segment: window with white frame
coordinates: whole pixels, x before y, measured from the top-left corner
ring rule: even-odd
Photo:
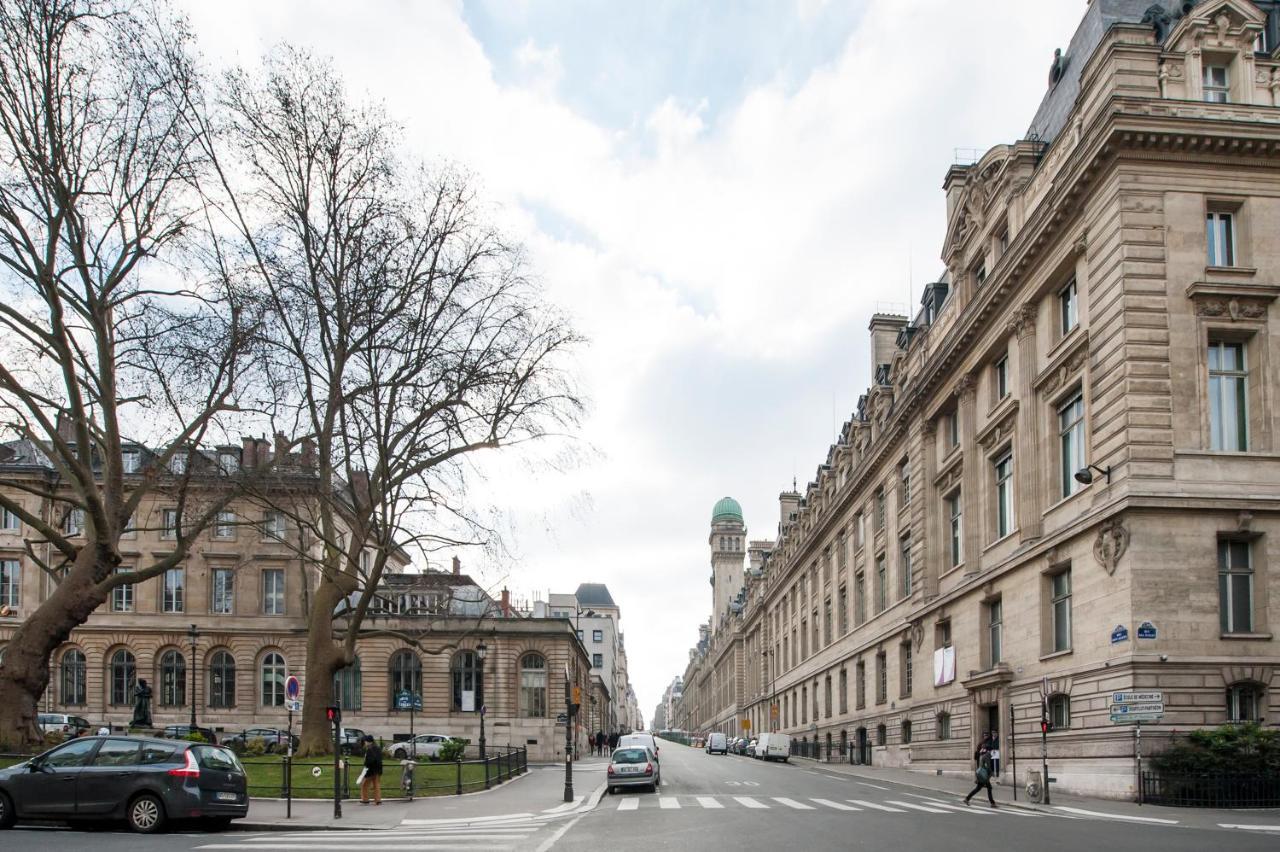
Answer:
[[[286,670],[284,658],[280,654],[272,652],[265,655],[260,665],[260,702],[262,706],[271,707],[284,706],[284,691],[286,676]]]
[[[989,668],[998,665],[1002,660],[1003,621],[1002,616],[1002,599],[997,598],[988,602],[986,606],[987,621]]]
[[[141,454],[139,450],[135,449],[124,449],[121,454],[122,472],[125,474],[133,474],[139,471],[141,463]]]
[[[1230,81],[1229,66],[1221,64],[1205,64],[1202,69],[1203,93],[1203,101],[1215,103],[1229,103]]]
[[[220,472],[225,475],[235,474],[240,469],[240,455],[238,451],[232,450],[221,450],[218,454],[218,464]]]
[[[8,508],[0,508],[0,529],[7,531],[19,531],[21,528],[21,521],[18,515]]]
[[[900,463],[898,467],[898,473],[900,484],[900,495],[901,503],[899,506],[899,511],[906,508],[910,501],[911,497],[911,475],[909,459],[904,458]]]
[[[21,596],[21,565],[19,560],[0,560],[0,605],[9,607],[15,610],[19,607]]]
[[[1211,341],[1208,350],[1208,384],[1210,427],[1210,448],[1214,450],[1242,452],[1248,450],[1248,374],[1245,344],[1241,342]]]
[[[883,652],[876,654],[876,704],[884,703],[887,699],[887,655]]]
[[[999,540],[1010,534],[1013,528],[1013,503],[1012,452],[1006,452],[995,461],[993,465],[995,501],[996,536]]]
[[[1223,634],[1240,633],[1252,633],[1253,627],[1254,573],[1252,563],[1251,542],[1242,540],[1220,539],[1218,546],[1220,615],[1220,627]]]
[[[1065,337],[1077,327],[1079,321],[1078,312],[1078,292],[1076,279],[1072,278],[1068,284],[1058,293],[1059,313],[1059,331],[1061,336]]]
[[[593,643],[603,643],[603,631],[598,629],[593,629],[592,634],[592,639]]]
[[[1071,622],[1072,618],[1071,605],[1072,593],[1070,568],[1051,577],[1051,609],[1050,616],[1052,636],[1052,652],[1066,651],[1072,649],[1072,635]]]
[[[130,583],[124,583],[116,586],[112,589],[111,612],[134,612],[134,585]],[[116,574],[127,573],[133,569],[126,567],[116,568]]]
[[[992,370],[992,387],[995,401],[1004,400],[1009,394],[1009,369],[1008,356],[1004,355],[994,363]]]
[[[262,570],[262,584],[263,588],[262,603],[262,613],[269,615],[285,615],[285,583],[284,570],[279,568],[268,568]]]
[[[1070,728],[1071,723],[1070,700],[1068,695],[1060,693],[1050,696],[1048,702],[1049,719],[1053,730],[1065,730]]]
[[[272,510],[264,512],[263,529],[263,537],[278,541],[283,541],[285,534],[285,517],[283,512]]]
[[[902,598],[909,598],[912,592],[913,578],[912,553],[912,542],[910,534],[900,538],[899,560],[900,570],[900,594]]]
[[[1059,442],[1061,489],[1061,497],[1067,497],[1084,487],[1075,479],[1074,474],[1086,466],[1085,455],[1085,428],[1083,394],[1078,392],[1058,407]]]
[[[162,602],[162,612],[169,613],[180,613],[184,611],[185,582],[185,573],[182,567],[167,569],[163,575]]]
[[[876,613],[884,611],[887,607],[887,577],[886,558],[883,553],[876,558]]]
[[[69,536],[77,536],[83,533],[84,527],[84,509],[76,507],[69,510],[64,521],[64,531]]]
[[[950,535],[949,549],[950,563],[951,567],[958,567],[963,562],[962,533],[962,505],[961,494],[958,490],[946,498]]]
[[[912,650],[910,640],[900,644],[900,662],[901,678],[900,689],[901,697],[908,697],[912,695],[914,674]]]
[[[182,475],[187,472],[188,464],[188,455],[186,451],[178,450],[172,455],[169,462],[169,469],[172,474],[177,475]]]
[[[1217,267],[1233,267],[1236,263],[1234,216],[1232,212],[1216,211],[1209,211],[1206,216],[1207,265]]]
[[[223,540],[231,540],[235,538],[236,532],[236,512],[223,510],[217,513],[215,520],[213,531],[213,538]]]
[[[161,515],[161,539],[175,539],[179,532],[179,513],[177,509],[163,509]]]
[[[1259,684],[1251,682],[1241,682],[1233,684],[1227,688],[1226,695],[1227,719],[1232,722],[1255,722],[1262,723],[1266,692],[1264,688]]]
[[[234,573],[232,568],[221,567],[212,569],[211,612],[215,614],[232,614],[234,609]]]
[[[947,426],[947,437],[948,447],[953,449],[959,446],[960,441],[959,428],[959,419],[958,412],[954,412],[946,416]]]

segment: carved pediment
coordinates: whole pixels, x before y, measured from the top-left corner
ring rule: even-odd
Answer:
[[[1218,0],[1214,2],[1201,2],[1172,27],[1166,47],[1171,50],[1184,51],[1207,49],[1214,50],[1252,50],[1252,45],[1265,25],[1265,14],[1251,3],[1244,0]]]
[[[949,262],[958,252],[962,252],[970,236],[976,231],[982,231],[989,219],[993,200],[1000,196],[1008,183],[1008,167],[1012,148],[1002,145],[991,148],[979,162],[967,168],[966,184],[962,189],[950,216],[942,256]]]

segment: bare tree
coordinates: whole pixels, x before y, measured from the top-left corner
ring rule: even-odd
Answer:
[[[578,339],[526,277],[520,251],[489,225],[466,175],[406,166],[398,152],[398,132],[378,108],[352,104],[329,65],[287,47],[268,59],[260,75],[232,74],[224,90],[237,165],[225,173],[233,196],[249,200],[232,215],[245,236],[245,257],[270,305],[264,372],[284,381],[294,407],[285,430],[315,441],[315,488],[282,506],[298,527],[297,550],[317,579],[309,613],[302,753],[329,750],[324,707],[331,702],[333,674],[353,661],[365,614],[384,571],[407,551],[487,538],[487,532],[465,508],[466,458],[471,454],[540,438],[575,422],[580,404],[559,361]]]
[[[38,741],[37,702],[48,684],[50,655],[120,585],[152,578],[185,558],[191,540],[211,519],[220,505],[201,496],[200,469],[191,464],[181,476],[162,474],[175,455],[201,443],[222,413],[235,408],[236,382],[246,365],[241,355],[250,335],[245,312],[225,286],[187,283],[178,251],[203,219],[197,181],[207,159],[198,120],[200,90],[187,53],[189,37],[185,25],[154,5],[126,0],[7,0],[0,7],[0,352],[0,415],[11,461],[21,449],[41,473],[5,477],[0,503],[30,530],[25,555],[54,582],[53,591],[25,617],[7,647],[0,675],[0,741],[15,745]],[[185,517],[170,552],[122,572],[119,541],[145,497],[164,492]],[[137,476],[125,469],[121,446],[146,425],[155,453]],[[69,517],[84,520],[79,531],[62,522]]]

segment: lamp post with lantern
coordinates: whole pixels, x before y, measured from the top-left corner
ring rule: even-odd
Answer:
[[[481,642],[476,647],[476,656],[478,661],[476,690],[479,703],[480,722],[479,745],[479,753],[482,760],[486,759],[485,713],[483,679],[484,673],[484,666],[487,650],[485,643]]]
[[[196,708],[196,696],[198,669],[196,658],[197,650],[197,640],[199,636],[197,625],[192,623],[187,634],[191,641],[191,651],[190,682],[191,686],[190,703],[190,733],[194,733],[197,727]]]

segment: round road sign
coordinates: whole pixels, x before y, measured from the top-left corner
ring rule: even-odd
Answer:
[[[296,701],[300,693],[300,682],[296,676],[291,675],[286,679],[285,688],[286,698],[291,701]]]

